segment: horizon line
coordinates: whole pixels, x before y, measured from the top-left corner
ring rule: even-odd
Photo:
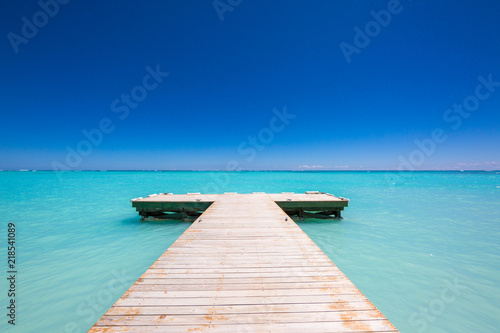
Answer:
[[[260,170],[252,169],[233,170],[215,169],[208,169],[204,170],[196,169],[72,169],[64,170],[42,169],[0,169],[0,172],[32,172],[36,171],[51,172],[109,172],[107,171],[116,172],[132,172],[130,171],[139,172],[361,172],[437,172],[463,172],[467,171],[484,172],[500,172],[500,169],[493,169],[489,170],[481,169],[427,169],[409,170],[387,169],[258,169]]]

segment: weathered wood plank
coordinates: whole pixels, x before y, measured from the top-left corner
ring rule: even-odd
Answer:
[[[366,297],[358,293],[353,294],[321,295],[295,296],[291,295],[277,296],[261,296],[215,298],[169,298],[165,297],[159,298],[145,298],[143,299],[123,297],[118,300],[114,306],[187,306],[195,306],[193,305],[206,306],[222,305],[229,306],[251,304],[259,305],[266,304],[306,304],[317,303],[340,302],[348,302],[358,300],[366,300]]]
[[[259,313],[220,314],[214,310],[211,314],[203,315],[194,315],[190,314],[182,315],[171,315],[167,314],[157,315],[105,315],[101,320],[101,325],[111,326],[148,325],[154,324],[164,326],[202,324],[209,324],[221,322],[228,324],[232,323],[236,324],[241,323],[264,324],[268,323],[271,316],[274,323],[302,322],[303,323],[327,321],[332,322],[343,322],[354,318],[359,321],[376,320],[385,320],[384,316],[376,309],[366,310],[323,311],[295,312],[271,312],[268,306],[268,311],[263,307],[263,312]]]
[[[160,298],[164,297],[177,298],[184,298],[193,297],[204,298],[243,297],[252,296],[261,297],[280,296],[299,296],[322,295],[351,294],[355,294],[360,291],[351,283],[347,286],[343,287],[302,289],[283,289],[237,290],[213,290],[191,291],[168,291],[166,287],[158,291],[153,290],[143,291],[134,291],[129,289],[126,294],[128,298]]]
[[[341,281],[322,282],[314,283],[258,283],[250,284],[234,283],[220,284],[216,283],[208,284],[172,284],[167,287],[161,283],[138,283],[133,285],[129,290],[130,291],[190,291],[222,290],[266,290],[289,289],[314,289],[321,288],[323,289],[330,288],[349,287],[353,285],[349,281],[345,283],[346,279]]]
[[[344,275],[332,275],[330,276],[315,276],[303,277],[299,276],[285,277],[269,277],[247,278],[236,278],[224,280],[225,284],[248,284],[257,283],[261,284],[278,283],[297,283],[306,282],[310,283],[321,282],[339,281],[348,280]],[[137,280],[137,284],[143,283],[150,284],[179,284],[183,285],[196,284],[215,284],[220,285],[220,278],[211,278],[207,279],[197,278],[178,279],[168,278],[150,278],[142,277]]]
[[[238,324],[209,324],[181,326],[156,326],[152,324],[147,326],[135,326],[126,332],[135,332],[139,333],[148,332],[174,333],[195,332],[228,333],[241,333],[245,332],[266,333],[303,333],[307,328],[307,332],[323,333],[330,332],[398,332],[388,321],[374,320],[373,321],[355,322],[348,321],[342,322],[326,322],[308,323],[306,324],[301,322],[278,324],[273,323],[263,324],[244,323]],[[119,330],[112,326],[95,326],[88,332],[95,333],[124,332]]]
[[[240,314],[282,312],[319,312],[357,310],[372,310],[376,309],[370,301],[365,301],[318,303],[292,304],[272,304],[250,305],[216,306],[189,306],[189,314],[209,315],[216,313],[223,315],[230,314]],[[167,314],[172,315],[176,314],[181,315],[186,315],[186,306],[148,306],[146,307],[113,307],[108,311],[107,315],[160,315]]]

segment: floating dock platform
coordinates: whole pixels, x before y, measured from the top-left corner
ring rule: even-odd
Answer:
[[[180,214],[190,217],[202,212],[191,225],[99,320],[88,332],[225,332],[229,333],[264,332],[397,332],[396,328],[379,311],[334,264],[286,213],[300,214],[310,212],[340,217],[340,211],[348,205],[348,200],[317,192],[307,192],[307,194],[282,193],[278,194],[240,194],[230,193],[214,195],[188,194],[184,195],[162,194],[132,200],[132,204],[143,217],[162,217],[169,214]]]
[[[171,193],[163,193],[159,194],[153,194],[145,198],[137,198],[131,200],[133,206],[145,220],[152,219],[189,219],[201,215],[214,201],[227,199],[229,195],[235,195],[237,193],[211,194],[190,193],[183,195],[174,195]],[[255,193],[251,194],[237,194],[243,198],[249,198],[258,195],[264,195],[276,203],[286,214],[301,217],[309,217],[328,218],[332,216],[337,218],[341,218],[341,212],[348,204],[349,200],[341,197],[336,197],[331,194],[314,191],[309,191],[304,194],[298,194],[287,192],[276,194]]]

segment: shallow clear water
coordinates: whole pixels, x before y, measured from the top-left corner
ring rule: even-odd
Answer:
[[[351,199],[341,221],[307,220],[298,222],[303,229],[375,305],[403,332],[496,332],[500,326],[500,173],[494,172],[252,172],[70,172],[64,174],[61,181],[54,172],[0,172],[0,213],[2,217],[0,239],[4,253],[1,266],[3,276],[7,270],[6,240],[8,222],[15,222],[17,229],[17,315],[15,328],[7,324],[7,279],[1,278],[0,291],[3,311],[0,331],[19,332],[86,332],[149,266],[164,252],[190,224],[181,222],[141,223],[129,200],[136,197],[161,192],[185,193],[190,192],[303,192],[307,190],[320,190]]]

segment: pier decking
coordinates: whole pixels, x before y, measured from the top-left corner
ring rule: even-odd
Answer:
[[[133,201],[133,206],[144,215],[166,211],[195,212],[205,209],[203,213],[129,289],[88,332],[334,332],[372,331],[383,332],[397,332],[395,328],[334,264],[283,210],[295,212],[304,210],[328,212],[340,211],[348,201],[325,194],[256,194],[186,195],[159,195]]]

